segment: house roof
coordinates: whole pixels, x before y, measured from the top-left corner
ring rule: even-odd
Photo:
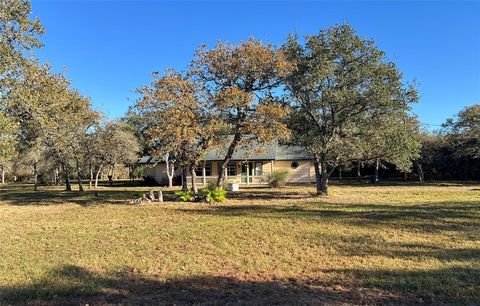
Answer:
[[[148,156],[143,156],[143,158],[142,156],[138,162],[140,164],[153,164],[158,162],[162,160],[159,158]]]
[[[299,160],[309,160],[313,158],[306,153],[304,149],[298,146],[291,146],[281,145],[273,143],[269,144],[262,144],[254,143],[247,147],[243,147],[237,148],[232,157],[232,160]],[[205,160],[208,161],[216,161],[223,160],[225,150],[216,150],[212,150],[207,153]],[[147,156],[143,156],[138,163],[142,164],[152,164],[160,162],[164,162],[162,158],[158,158]],[[259,150],[260,146],[264,147]]]

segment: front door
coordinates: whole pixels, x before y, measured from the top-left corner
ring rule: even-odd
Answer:
[[[252,183],[253,179],[253,162],[243,162],[242,165],[241,179],[241,183],[247,183],[247,170],[248,172],[248,183]]]

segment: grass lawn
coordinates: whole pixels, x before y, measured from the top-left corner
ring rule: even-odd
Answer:
[[[29,185],[7,185],[0,188],[0,304],[169,304],[335,304],[457,304],[480,305],[480,185],[433,184],[422,186],[360,186],[334,185],[328,198],[310,197],[313,187],[290,187],[283,189],[245,189],[223,204],[196,204],[168,203],[142,206],[127,204],[125,200],[134,198],[148,187],[103,187],[99,198],[92,193],[64,193],[61,188],[43,187],[35,194]]]

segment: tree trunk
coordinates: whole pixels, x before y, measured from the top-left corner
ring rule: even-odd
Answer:
[[[423,183],[424,181],[424,174],[422,166],[420,162],[415,162],[415,166],[416,166],[419,178],[419,181]]]
[[[314,158],[314,166],[316,182],[316,186],[317,194],[321,194],[321,179],[320,164],[318,158]]]
[[[360,182],[361,182],[361,163],[359,160],[357,163],[357,181]]]
[[[17,169],[18,171],[17,166],[18,166],[17,163],[14,163],[12,170],[13,178],[13,182],[15,182],[16,183],[18,178],[17,177]]]
[[[217,188],[223,188],[225,180],[225,170],[233,155],[237,147],[241,140],[242,140],[243,136],[242,134],[236,133],[228,149],[224,159],[220,164],[218,168],[218,173]]]
[[[76,159],[76,166],[77,176],[77,180],[79,188],[79,192],[84,192],[83,184],[82,183],[81,178],[81,174],[80,165],[78,159]]]
[[[182,166],[182,191],[185,192],[188,190],[187,183],[187,174],[188,172],[186,167]]]
[[[338,167],[339,179],[340,180],[342,180],[342,168],[340,167]]]
[[[172,188],[173,186],[174,167],[174,165],[173,161],[170,161],[169,158],[170,155],[168,153],[165,158],[166,165],[166,169],[168,180],[168,188]]]
[[[5,182],[5,166],[3,165],[1,165],[1,184],[4,184]]]
[[[112,186],[113,186],[114,174],[115,165],[114,163],[111,167],[111,171],[109,176],[108,177],[109,181],[109,185]]]
[[[34,161],[33,168],[34,184],[34,191],[37,191],[38,185],[38,173],[37,166],[38,162],[36,161]]]
[[[168,188],[173,188],[173,176],[168,176]]]
[[[94,179],[93,166],[91,162],[89,164],[89,189],[92,189],[93,181]]]
[[[377,184],[379,183],[379,169],[380,163],[379,159],[376,159],[375,166],[374,183]]]
[[[59,179],[58,175],[59,173],[57,165],[55,165],[54,170],[54,185],[58,185],[59,183]]]
[[[98,182],[100,174],[102,170],[102,166],[100,164],[96,173],[95,178],[94,189],[97,189],[98,185]]]
[[[69,178],[69,167],[63,163],[62,162],[62,167],[64,172],[65,182],[65,190],[68,191],[72,191],[72,189]]]
[[[320,193],[318,193],[318,188],[317,190],[317,194],[320,194],[324,196],[328,196],[328,179],[329,175],[327,170],[327,163],[325,158],[322,158],[320,165],[321,178],[320,183]]]
[[[191,167],[190,168],[191,178],[192,186],[192,190],[196,198],[197,195],[198,197],[198,188],[196,182],[196,178],[195,167],[193,166]]]

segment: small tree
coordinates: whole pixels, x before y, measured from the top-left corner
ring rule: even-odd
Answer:
[[[100,174],[107,166],[109,169],[110,184],[114,183],[113,182],[115,166],[121,164],[129,165],[138,162],[138,155],[141,150],[140,144],[130,128],[125,122],[119,120],[110,122],[103,125],[97,125],[94,132],[89,137],[90,151],[89,158],[89,162],[91,166],[91,178],[93,181],[93,174],[95,182],[94,187],[97,188]]]
[[[223,125],[217,118],[216,113],[212,107],[212,99],[206,92],[203,84],[172,70],[168,70],[162,77],[154,73],[154,79],[151,85],[142,88],[137,91],[143,95],[136,104],[147,125],[146,133],[152,144],[154,156],[165,156],[172,154],[182,170],[182,190],[187,190],[186,176],[189,171],[192,178],[192,187],[194,194],[198,196],[198,189],[196,183],[195,169],[204,158],[207,151],[219,138],[219,130]],[[171,170],[169,163],[167,171]]]
[[[166,172],[168,180],[168,187],[171,188],[173,187],[173,179],[175,171],[175,162],[174,158],[170,153],[166,153],[164,156],[164,159],[166,167]]]

